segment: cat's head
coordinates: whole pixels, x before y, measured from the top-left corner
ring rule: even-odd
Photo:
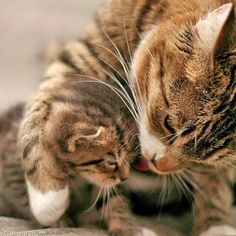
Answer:
[[[236,47],[235,12],[233,5],[229,3],[222,6],[205,15],[199,20],[199,16],[190,13],[176,19],[172,19],[154,26],[142,41],[135,54],[133,64],[133,78],[140,97],[140,105],[142,112],[140,120],[140,139],[143,156],[150,161],[150,167],[155,171],[165,173],[182,167],[190,161],[213,165],[222,161],[226,163],[230,161],[230,155],[235,155],[236,149],[235,139],[236,131]]]
[[[71,93],[71,81],[68,89],[65,84],[61,92],[63,95],[63,104],[60,102],[54,102],[49,120],[45,129],[44,141],[45,145],[56,157],[61,164],[64,172],[69,176],[81,176],[98,186],[103,187],[111,187],[120,183],[128,178],[130,170],[130,163],[135,159],[134,145],[137,145],[137,136],[134,136],[136,130],[136,126],[132,120],[128,119],[123,111],[118,109],[120,101],[116,101],[114,97],[111,104],[116,103],[117,110],[113,109],[116,117],[112,118],[101,113],[100,106],[102,101],[98,101],[98,105],[90,96],[90,103],[86,105],[85,109],[81,106],[85,104],[82,100],[88,95],[87,87],[96,97],[96,91],[93,91],[93,87],[97,90],[104,93],[109,100],[109,95],[114,96],[105,85],[89,84],[80,84],[76,91],[80,91],[79,97],[75,94]],[[74,102],[68,102],[70,94],[75,98]],[[104,112],[108,105],[103,103]],[[79,98],[76,101],[76,95]],[[87,95],[81,94],[86,93]]]

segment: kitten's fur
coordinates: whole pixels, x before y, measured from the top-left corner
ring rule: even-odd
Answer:
[[[29,200],[20,156],[16,144],[16,139],[23,113],[24,105],[18,105],[0,117],[0,174],[1,178],[0,195],[1,202],[0,209],[0,215],[30,219],[34,217],[30,214],[29,203],[30,199],[32,213],[41,224],[48,225],[54,224],[65,212],[69,204],[69,194],[75,196],[69,211],[76,215],[76,220],[70,215],[69,220],[74,220],[76,225],[92,226],[97,225],[101,219],[101,211],[103,215],[103,222],[111,234],[126,235],[142,235],[149,231],[136,225],[129,211],[129,207],[122,196],[117,196],[111,189],[129,176],[129,166],[134,159],[137,137],[135,136],[136,126],[129,117],[129,111],[121,105],[121,99],[103,84],[93,82],[89,83],[82,80],[78,83],[78,78],[72,77],[64,81],[56,94],[51,90],[50,107],[50,113],[45,120],[47,124],[44,133],[44,145],[54,156],[45,163],[41,160],[41,156],[32,164],[30,169],[25,173],[28,182],[40,178],[36,187],[28,183]],[[97,197],[99,191],[99,198],[112,193],[113,197],[106,196],[106,202],[89,216],[81,213],[93,204]],[[33,138],[30,145],[25,151],[24,155],[30,152],[33,145],[37,143],[37,138]],[[56,224],[64,226],[68,218],[64,217]],[[62,185],[53,185],[53,179]],[[35,193],[37,188],[41,189],[41,193]],[[88,181],[98,188],[92,188]],[[113,109],[113,103],[116,103],[116,110]],[[52,160],[53,166],[47,166]],[[51,188],[58,191],[46,191]],[[99,187],[104,189],[100,191]]]
[[[29,107],[22,124],[19,139],[19,144],[22,154],[27,150],[24,160],[25,171],[28,172],[39,156],[43,154],[42,163],[53,171],[57,171],[49,160],[52,153],[45,148],[42,131],[45,127],[45,117],[49,112],[51,93],[58,89],[58,85],[70,74],[79,74],[83,79],[93,77],[113,85],[118,86],[110,77],[116,78],[128,89],[122,78],[130,75],[128,70],[132,68],[130,84],[139,113],[138,120],[140,127],[140,137],[142,153],[149,160],[149,164],[153,171],[159,173],[167,173],[182,168],[190,162],[195,162],[208,165],[221,166],[235,159],[235,53],[235,8],[232,4],[222,5],[229,2],[236,4],[235,0],[135,0],[115,0],[108,1],[105,5],[97,14],[94,21],[89,25],[83,39],[66,44],[55,62],[51,66],[47,73],[48,80],[44,82],[33,102]],[[201,232],[213,225],[227,223],[230,213],[232,198],[227,175],[232,171],[228,170],[219,176],[214,168],[206,167],[205,175],[198,174],[194,177],[204,194],[196,193],[195,200],[196,216],[195,233]],[[61,188],[63,180],[49,177],[50,185],[45,186],[40,178],[28,178],[32,186],[36,187],[41,192],[54,191]],[[31,142],[37,136],[37,143]],[[45,167],[41,169],[37,170],[43,172]]]

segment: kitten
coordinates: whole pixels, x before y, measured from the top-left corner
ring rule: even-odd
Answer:
[[[86,79],[96,78],[116,88],[125,95],[125,100],[139,124],[141,149],[144,156],[148,161],[148,165],[156,174],[171,174],[181,170],[187,170],[187,166],[196,163],[202,165],[203,171],[199,170],[193,178],[197,183],[204,194],[195,193],[195,203],[196,213],[195,234],[200,233],[215,225],[228,223],[232,201],[231,191],[228,182],[230,171],[227,167],[235,156],[235,80],[235,6],[235,0],[135,0],[114,0],[107,1],[104,7],[99,10],[93,22],[89,25],[83,38],[79,40],[65,44],[62,51],[49,68],[46,75],[49,79],[42,85],[33,101],[29,106],[21,126],[19,138],[19,145],[22,154],[32,146],[23,161],[26,173],[31,162],[35,162],[42,152],[47,167],[54,171],[54,165],[47,161],[51,154],[43,144],[43,134],[41,130],[45,127],[45,115],[52,91],[57,92],[60,81],[66,79],[68,74],[77,74]],[[219,176],[217,170],[209,166],[221,166],[226,165],[226,171]],[[38,186],[36,178],[30,180],[31,185]],[[59,186],[46,186],[50,189],[56,190]],[[36,143],[31,144],[34,137],[39,137]],[[223,227],[218,231],[223,233]],[[208,199],[203,198],[205,194]]]
[[[44,106],[39,108],[40,112],[44,109],[44,116],[45,126],[42,131],[44,135],[42,139],[44,148],[40,156],[28,162],[24,167],[25,175],[21,164],[21,159],[16,146],[16,139],[19,125],[23,115],[24,105],[19,105],[13,108],[0,118],[0,153],[1,181],[0,196],[1,200],[0,215],[30,219],[34,216],[41,225],[65,225],[65,221],[72,219],[63,216],[70,203],[69,196],[81,195],[71,203],[71,208],[74,213],[81,213],[98,198],[105,194],[106,202],[92,215],[93,219],[83,223],[90,226],[99,222],[101,213],[103,211],[103,222],[112,235],[143,235],[147,233],[155,234],[147,229],[137,226],[131,215],[129,208],[124,198],[115,194],[113,187],[128,178],[130,170],[129,166],[135,158],[135,145],[137,145],[136,126],[130,117],[128,110],[122,106],[122,102],[118,96],[104,84],[94,82],[78,81],[78,76],[72,76],[58,84],[58,90],[52,90]],[[34,135],[23,154],[24,159],[35,150],[39,137]],[[37,120],[30,125],[37,125]],[[28,200],[26,185],[28,189],[29,198]],[[89,183],[93,183],[92,191]],[[107,199],[112,192],[113,197]],[[29,204],[33,215],[30,213]],[[74,224],[82,224],[82,221]],[[39,112],[36,108],[35,113]]]

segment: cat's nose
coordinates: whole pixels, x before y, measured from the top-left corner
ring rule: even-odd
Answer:
[[[129,167],[125,166],[121,166],[119,170],[118,175],[120,180],[123,181],[127,180],[127,179],[129,176],[130,172]]]
[[[184,160],[183,160],[176,158],[173,157],[169,155],[166,155],[160,158],[156,158],[156,157],[152,159],[152,162],[156,169],[161,172],[167,172],[177,170],[182,168],[185,163]]]

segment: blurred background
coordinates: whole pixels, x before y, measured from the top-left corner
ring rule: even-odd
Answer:
[[[81,35],[84,30],[86,25],[91,19],[96,9],[101,5],[104,0],[0,0],[0,110],[4,110],[11,105],[17,102],[27,100],[33,95],[42,79],[43,72],[40,60],[40,56],[47,46],[51,42],[77,38]]]

